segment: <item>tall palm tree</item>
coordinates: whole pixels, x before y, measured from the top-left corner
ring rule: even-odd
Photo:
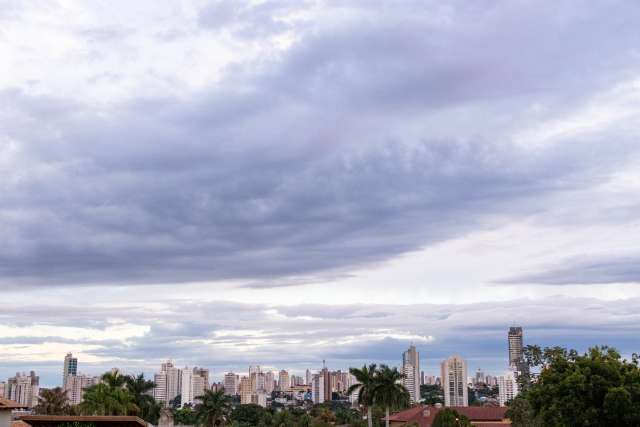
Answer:
[[[205,390],[204,395],[195,398],[201,401],[196,405],[195,410],[196,416],[199,424],[205,427],[211,427],[224,426],[230,416],[232,408],[230,398],[225,395],[223,391],[219,391]]]
[[[367,417],[368,427],[373,427],[372,412],[372,406],[374,403],[374,390],[376,386],[376,364],[370,364],[369,366],[365,365],[360,369],[356,368],[350,368],[350,372],[355,378],[357,382],[350,387],[347,392],[349,396],[356,391],[358,394],[358,403],[367,409]]]
[[[140,411],[139,416],[146,421],[152,424],[157,424],[159,413],[161,408],[150,393],[155,387],[155,382],[146,379],[142,373],[136,376],[125,376],[125,388],[130,392],[133,397],[134,402]]]
[[[67,391],[62,389],[61,387],[56,387],[51,389],[42,389],[38,398],[38,404],[34,409],[37,414],[50,415],[63,415],[69,413],[69,401]]]
[[[81,412],[92,415],[128,415],[132,413],[136,414],[140,412],[140,408],[136,405],[133,394],[129,390],[125,388],[126,378],[116,370],[103,374],[100,383],[86,388],[83,397],[83,401],[80,405]]]
[[[389,427],[389,422],[390,408],[400,408],[408,406],[410,400],[410,396],[408,391],[401,381],[405,376],[395,368],[391,368],[386,365],[381,365],[376,375],[375,384],[373,391],[373,399],[374,403],[381,405],[385,407],[386,423],[386,427]]]

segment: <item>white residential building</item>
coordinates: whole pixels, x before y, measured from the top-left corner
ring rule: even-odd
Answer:
[[[193,375],[193,371],[186,367],[181,370],[181,407],[183,407],[187,404],[194,404]]]
[[[325,388],[328,384],[325,384],[325,375],[321,374],[314,374],[312,377],[312,400],[314,404],[320,404],[325,402]]]
[[[81,375],[69,375],[66,380],[64,384],[64,389],[67,393],[68,400],[71,405],[77,405],[81,403],[83,398],[84,389],[88,387],[96,384],[99,382],[99,378],[94,376]]]
[[[408,350],[403,353],[403,373],[405,377],[402,382],[409,392],[411,403],[417,403],[420,399],[420,369],[419,354],[414,345],[411,345]]]
[[[518,385],[515,372],[513,370],[509,370],[503,376],[499,376],[497,381],[499,390],[499,402],[500,406],[505,406],[506,403],[514,399],[518,394]]]
[[[453,355],[441,363],[441,371],[442,385],[444,392],[445,406],[468,406],[467,371],[467,364],[465,360],[458,355]]]
[[[31,408],[37,405],[39,392],[39,377],[35,375],[35,371],[31,371],[29,375],[25,373],[16,373],[16,376],[8,379],[5,392],[5,397],[9,399]]]

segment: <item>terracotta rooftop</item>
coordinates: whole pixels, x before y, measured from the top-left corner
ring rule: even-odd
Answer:
[[[20,409],[27,408],[27,406],[19,403],[15,401],[2,398],[0,398],[0,410],[5,409]]]
[[[90,423],[97,427],[147,427],[146,421],[134,416],[61,416],[39,415],[20,416],[20,420],[33,427],[56,427],[61,424],[78,422],[79,423]]]
[[[507,408],[503,407],[452,407],[450,408],[467,417],[475,427],[503,427],[512,423],[505,418]],[[429,406],[417,406],[395,414],[389,417],[390,422],[393,424],[416,422],[420,427],[431,427],[434,420],[438,412],[444,408]]]

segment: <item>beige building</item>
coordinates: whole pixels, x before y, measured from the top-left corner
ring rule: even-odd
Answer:
[[[244,376],[240,378],[239,390],[240,398],[240,404],[248,404],[252,403],[252,395],[253,393],[251,381],[249,377]]]
[[[39,377],[35,375],[35,371],[30,371],[29,376],[25,373],[16,373],[16,376],[8,379],[5,394],[6,398],[28,407],[31,408],[37,405],[39,392]]]
[[[68,398],[71,405],[76,405],[81,404],[84,392],[84,389],[99,382],[99,378],[95,377],[83,375],[69,375],[66,379],[64,385],[64,389],[67,393]]]
[[[468,406],[467,371],[467,364],[465,360],[458,355],[454,355],[441,362],[441,371],[442,385],[444,392],[445,406],[449,407],[453,406],[460,407],[464,407]]]
[[[278,387],[280,391],[286,391],[291,385],[288,371],[284,370],[281,370],[278,375]]]

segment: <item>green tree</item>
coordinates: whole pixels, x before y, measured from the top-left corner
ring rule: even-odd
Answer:
[[[389,427],[389,417],[391,408],[398,409],[404,408],[408,406],[410,401],[410,394],[401,381],[405,376],[395,368],[391,368],[382,364],[375,377],[375,384],[373,392],[374,396],[374,402],[379,405],[385,408],[386,427]]]
[[[444,404],[444,392],[442,387],[436,384],[430,385],[431,384],[420,385],[420,393],[421,397],[426,405]]]
[[[348,389],[347,394],[350,395],[357,391],[358,403],[367,409],[367,419],[368,427],[373,427],[372,410],[372,406],[374,403],[374,390],[376,386],[376,374],[377,376],[376,364],[370,364],[369,366],[365,365],[360,369],[356,368],[350,368],[350,372],[355,378],[357,382]]]
[[[237,406],[232,412],[231,417],[232,421],[237,422],[239,427],[255,427],[261,424],[265,418],[266,412],[265,408],[255,404],[246,404]]]
[[[537,380],[528,384],[523,396],[530,404],[534,417],[546,426],[581,426],[602,427],[608,426],[629,427],[640,425],[640,370],[638,366],[638,359],[635,355],[631,361],[623,360],[618,352],[608,347],[593,347],[583,354],[558,347],[541,349],[535,346],[528,347],[526,353],[532,356],[527,359],[530,364],[541,369]]]
[[[204,395],[197,397],[200,401],[195,408],[196,417],[199,425],[206,427],[211,427],[224,426],[226,422],[230,419],[231,409],[231,403],[229,398],[225,395],[223,391],[216,391],[206,390]]]
[[[273,417],[272,424],[273,427],[295,427],[296,423],[294,417],[290,411],[286,410],[277,411]]]
[[[513,427],[543,427],[542,425],[535,415],[528,400],[522,396],[518,396],[510,402],[505,416],[510,419]]]
[[[83,401],[79,406],[82,413],[90,415],[121,415],[138,414],[140,409],[135,402],[134,397],[130,391],[125,388],[126,379],[117,370],[103,374],[101,378],[101,382],[95,385],[86,388],[83,395]]]
[[[34,410],[36,414],[49,415],[63,415],[68,414],[70,410],[67,392],[60,387],[56,387],[51,389],[42,389],[38,398],[38,403]]]
[[[156,401],[150,393],[155,387],[155,383],[150,380],[146,380],[143,373],[136,376],[125,376],[125,388],[130,392],[133,397],[134,402],[139,409],[139,416],[146,421],[152,424],[156,425],[160,416],[161,404]]]
[[[452,409],[448,408],[444,408],[437,413],[435,417],[433,422],[432,427],[472,427],[472,424],[466,416],[461,415],[456,411]]]
[[[175,425],[193,425],[197,424],[198,420],[197,414],[190,405],[186,405],[181,408],[175,409],[172,410],[173,414],[174,422]]]

